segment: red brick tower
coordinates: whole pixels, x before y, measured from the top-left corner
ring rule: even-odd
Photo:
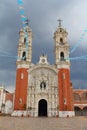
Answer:
[[[18,58],[16,63],[17,67],[16,78],[16,86],[15,95],[14,106],[14,110],[24,110],[26,109],[27,97],[28,80],[28,73],[29,67],[31,63],[32,53],[32,32],[31,30],[28,26],[24,29],[25,28],[21,29],[21,30],[19,34],[20,34],[19,42],[18,47]]]
[[[74,116],[74,112],[73,97],[72,89],[70,79],[70,67],[69,52],[69,45],[67,41],[67,37],[68,33],[67,34],[66,30],[61,27],[61,20],[59,20],[59,26],[54,34],[55,46],[55,62],[57,66],[58,70],[58,86],[59,102],[59,117],[65,117],[69,116],[70,117]]]

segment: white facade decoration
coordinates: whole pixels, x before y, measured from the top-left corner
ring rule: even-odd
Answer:
[[[32,116],[37,117],[38,117],[39,105],[39,101],[43,99],[47,102],[47,115],[48,117],[57,116],[58,114],[58,104],[59,106],[58,99],[58,80],[57,76],[58,70],[54,67],[56,66],[53,66],[49,65],[47,61],[47,57],[45,56],[41,56],[40,59],[39,63],[31,68],[32,69],[29,69],[28,87],[27,104],[27,109],[29,110],[29,114]],[[43,82],[45,83],[45,87],[43,83],[41,87],[41,84]],[[29,109],[31,107],[30,111]]]

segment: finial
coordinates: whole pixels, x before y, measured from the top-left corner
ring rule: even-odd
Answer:
[[[29,22],[29,19],[27,17],[26,24],[27,26]]]
[[[60,19],[58,20],[59,24],[59,27],[63,26],[61,25],[62,21],[61,19]]]

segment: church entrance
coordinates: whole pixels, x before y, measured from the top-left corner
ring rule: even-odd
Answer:
[[[38,116],[40,117],[47,116],[47,101],[43,99],[41,99],[38,104]]]

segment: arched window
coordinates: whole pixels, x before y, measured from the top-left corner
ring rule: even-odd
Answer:
[[[62,29],[60,27],[60,32],[62,32]]]
[[[43,80],[40,85],[40,89],[44,89],[42,88],[46,89],[46,84]]]
[[[74,94],[74,101],[79,101],[79,103],[81,99],[79,94],[75,93]]]
[[[60,45],[64,45],[64,43],[63,38],[60,38]]]
[[[26,52],[24,51],[22,55],[22,60],[26,61]]]
[[[24,44],[26,44],[26,36],[24,39]]]
[[[63,43],[63,38],[60,38],[60,43]]]
[[[87,101],[87,92],[85,93],[83,93],[81,97],[82,101]]]
[[[60,55],[60,60],[62,61],[66,60],[64,58],[64,52],[61,52]]]

